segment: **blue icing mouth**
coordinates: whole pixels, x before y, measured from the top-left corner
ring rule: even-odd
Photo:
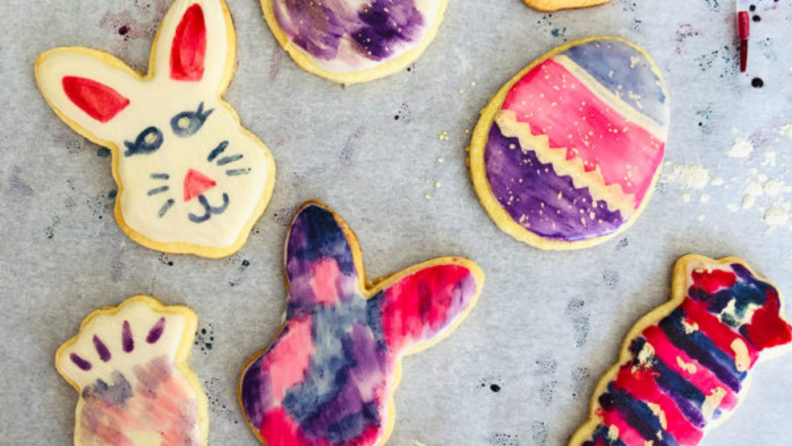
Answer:
[[[278,23],[294,43],[314,57],[330,61],[336,59],[343,36],[349,36],[353,44],[353,48],[358,55],[369,60],[380,61],[391,57],[399,46],[415,42],[420,37],[424,24],[424,18],[415,5],[414,0],[375,0],[355,11],[345,0],[273,0]]]

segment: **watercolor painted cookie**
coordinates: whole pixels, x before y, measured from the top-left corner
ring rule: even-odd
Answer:
[[[276,39],[300,67],[312,74],[343,84],[352,84],[374,80],[399,72],[418,59],[435,37],[449,0],[261,0],[265,18]]]
[[[744,261],[734,257],[717,260],[689,254],[678,261],[674,271],[671,300],[642,318],[628,334],[618,363],[602,377],[592,398],[590,419],[572,437],[569,446],[621,446],[642,445],[691,446],[698,445],[706,433],[729,415],[746,395],[751,370],[757,362],[788,350],[792,339],[792,328],[783,318],[782,301],[778,290],[770,283],[756,275]]]
[[[423,263],[388,277],[371,288],[366,281],[359,247],[355,236],[342,220],[321,203],[308,202],[299,210],[290,227],[285,254],[285,270],[288,292],[285,322],[270,345],[250,358],[241,374],[239,389],[240,402],[247,421],[258,438],[267,446],[368,446],[384,444],[391,433],[395,417],[393,395],[401,374],[400,357],[427,348],[453,330],[473,307],[484,281],[483,273],[473,261],[457,258],[440,258]]]
[[[243,247],[253,225],[265,210],[272,193],[275,177],[274,161],[263,143],[241,126],[236,113],[221,97],[232,77],[235,61],[235,33],[229,12],[222,0],[176,0],[165,15],[151,50],[149,73],[145,75],[136,72],[110,54],[86,48],[60,48],[43,53],[36,62],[36,77],[43,96],[59,117],[77,132],[96,143],[111,148],[113,175],[118,187],[115,215],[120,227],[130,238],[149,248],[170,253],[187,253],[212,258],[228,256]]]
[[[65,343],[57,350],[56,361],[57,370],[79,393],[75,419],[75,446],[142,446],[147,445],[198,446],[207,444],[208,426],[207,399],[197,378],[187,362],[193,343],[197,320],[192,310],[183,306],[165,306],[155,299],[147,296],[137,296],[128,299],[119,306],[103,308],[90,314],[83,322],[78,335]]]
[[[629,227],[647,204],[659,174],[668,135],[669,113],[668,95],[659,70],[647,54],[633,44],[616,38],[600,37],[572,42],[544,55],[513,78],[496,94],[484,110],[471,140],[470,165],[475,190],[485,210],[502,230],[517,239],[541,249],[578,249],[601,243]]]
[[[524,3],[535,10],[545,12],[552,12],[567,9],[591,7],[604,4],[609,2],[612,0],[523,0]]]

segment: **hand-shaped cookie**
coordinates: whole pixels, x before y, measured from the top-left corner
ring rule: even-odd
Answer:
[[[391,276],[372,288],[366,288],[359,247],[352,231],[322,204],[308,203],[297,213],[289,232],[285,256],[285,269],[288,282],[288,304],[285,323],[269,347],[253,356],[242,371],[239,390],[240,402],[248,423],[266,446],[346,445],[367,446],[385,443],[394,419],[392,394],[399,380],[401,356],[425,348],[453,329],[473,306],[483,282],[483,274],[473,262],[457,258],[441,258],[418,265]]]
[[[594,394],[590,419],[571,439],[569,446],[622,446],[627,445],[694,446],[700,443],[705,433],[728,416],[745,396],[751,371],[757,361],[789,349],[792,338],[792,328],[783,318],[781,297],[773,285],[756,276],[742,260],[735,258],[716,260],[690,254],[678,260],[674,271],[672,300],[648,314],[635,325],[628,336],[619,363],[602,378]]]
[[[152,48],[148,75],[143,76],[109,54],[85,48],[59,48],[42,54],[36,64],[36,75],[42,94],[59,117],[80,134],[112,150],[113,175],[118,185],[115,214],[120,227],[129,237],[147,247],[171,253],[188,253],[208,257],[223,257],[238,251],[245,242],[252,226],[264,211],[272,192],[275,172],[273,161],[267,149],[260,141],[241,126],[234,110],[221,97],[232,77],[235,58],[235,35],[230,16],[223,0],[175,0],[163,20]]]
[[[206,397],[194,373],[186,361],[192,347],[197,320],[190,308],[179,306],[165,306],[153,298],[137,295],[127,300],[119,306],[100,309],[92,313],[84,320],[78,335],[67,342],[57,351],[56,366],[61,375],[79,391],[74,437],[76,446],[195,446],[206,445],[208,422]]]

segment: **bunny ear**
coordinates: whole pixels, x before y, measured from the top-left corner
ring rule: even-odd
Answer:
[[[121,124],[131,113],[134,98],[140,83],[140,78],[122,62],[108,54],[83,48],[63,48],[46,52],[39,57],[36,64],[36,77],[43,96],[58,115],[78,132],[94,139],[109,140]]]
[[[448,259],[439,261],[432,261],[409,270],[394,283],[373,297],[368,305],[377,305],[382,315],[382,328],[385,340],[394,351],[409,351],[449,331],[459,322],[473,305],[483,283],[483,274],[477,265],[470,261],[458,259]]]
[[[335,303],[344,296],[354,295],[358,282],[358,273],[356,267],[356,254],[352,251],[358,247],[352,233],[345,223],[330,210],[318,203],[311,202],[303,206],[297,213],[290,227],[285,252],[285,267],[289,288],[289,312],[293,314],[305,310],[309,310],[315,306]]]
[[[164,18],[156,39],[154,58],[155,71],[157,78],[164,78],[187,85],[207,86],[220,92],[224,91],[230,79],[235,57],[235,37],[232,20],[225,4],[222,0],[176,0],[169,9]]]

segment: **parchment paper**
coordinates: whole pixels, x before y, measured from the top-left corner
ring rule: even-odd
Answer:
[[[737,73],[732,0],[619,0],[598,8],[552,14],[535,13],[517,0],[452,0],[436,40],[411,69],[377,82],[344,88],[302,72],[275,43],[256,0],[228,0],[238,36],[238,69],[226,98],[237,109],[244,125],[269,145],[279,170],[271,204],[242,252],[224,261],[165,255],[138,246],[122,234],[112,216],[110,157],[64,125],[45,103],[35,87],[33,64],[38,53],[57,46],[81,45],[111,51],[138,69],[145,70],[152,37],[168,0],[4,0],[0,6],[0,130],[0,247],[0,443],[10,445],[72,445],[76,393],[54,369],[54,352],[60,344],[77,333],[80,321],[91,311],[137,294],[151,294],[169,304],[184,303],[198,312],[200,328],[191,361],[211,400],[211,445],[256,445],[236,403],[236,379],[245,359],[270,341],[285,307],[281,260],[286,227],[295,206],[308,199],[322,199],[344,217],[359,236],[369,277],[380,276],[436,256],[461,255],[478,261],[488,278],[478,306],[452,336],[431,349],[404,360],[403,380],[396,393],[397,423],[389,445],[402,446],[494,445],[561,446],[585,417],[594,382],[613,363],[627,330],[641,316],[668,299],[672,262],[685,253],[741,256],[792,298],[792,229],[777,212],[764,221],[767,211],[792,200],[789,189],[763,191],[763,184],[772,179],[791,184],[792,138],[778,130],[792,120],[792,0],[757,0],[748,74]],[[592,249],[563,253],[543,252],[512,240],[493,225],[475,198],[465,165],[465,150],[479,110],[503,83],[538,56],[569,40],[602,34],[625,37],[648,49],[663,70],[672,96],[672,130],[667,152],[666,176],[639,221],[621,237]],[[792,355],[758,365],[747,400],[728,423],[712,432],[705,445],[787,445],[790,433]],[[748,138],[756,148],[747,158],[728,157],[731,146],[738,137]],[[707,169],[710,181],[691,185],[689,165]],[[746,194],[746,181],[759,182],[761,194]],[[754,77],[763,79],[763,89],[750,86]]]

